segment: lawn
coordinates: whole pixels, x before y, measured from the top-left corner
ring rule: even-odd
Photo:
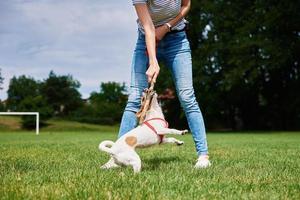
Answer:
[[[184,140],[185,144],[179,147],[170,144],[166,145],[159,145],[149,148],[137,150],[142,160],[142,173],[134,175],[131,168],[122,168],[110,170],[100,170],[99,166],[108,160],[108,154],[99,151],[97,147],[100,141],[106,139],[116,139],[116,128],[98,127],[96,132],[90,127],[83,128],[79,126],[76,130],[64,131],[49,128],[42,131],[40,135],[36,136],[33,131],[1,131],[0,136],[0,199],[300,199],[300,133],[209,133],[208,137],[212,167],[205,170],[193,170],[196,159],[193,143],[190,134],[177,137]]]

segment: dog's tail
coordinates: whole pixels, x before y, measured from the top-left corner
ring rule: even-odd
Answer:
[[[99,144],[99,150],[106,152],[110,154],[113,154],[112,150],[110,150],[112,149],[108,147],[111,147],[114,143],[114,142],[107,140],[104,141]]]

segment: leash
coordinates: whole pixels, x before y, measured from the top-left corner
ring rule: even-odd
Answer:
[[[154,87],[154,83],[152,79],[148,88],[144,90],[145,94],[142,99],[141,102],[141,108],[136,114],[136,115],[139,120],[139,124],[141,125],[144,121],[146,114],[146,113],[149,109],[153,95],[155,94]]]

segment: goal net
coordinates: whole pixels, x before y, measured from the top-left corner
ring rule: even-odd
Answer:
[[[0,112],[0,115],[35,115],[36,117],[36,135],[40,134],[39,133],[39,112]]]

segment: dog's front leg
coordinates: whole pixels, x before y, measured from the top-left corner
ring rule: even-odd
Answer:
[[[164,137],[162,141],[162,143],[174,143],[178,145],[180,145],[184,144],[184,142],[176,139],[177,138],[170,137],[166,138],[168,137]]]
[[[163,135],[168,134],[183,135],[187,133],[189,131],[187,130],[183,130],[171,129],[167,128],[163,128],[158,130],[158,134]]]

